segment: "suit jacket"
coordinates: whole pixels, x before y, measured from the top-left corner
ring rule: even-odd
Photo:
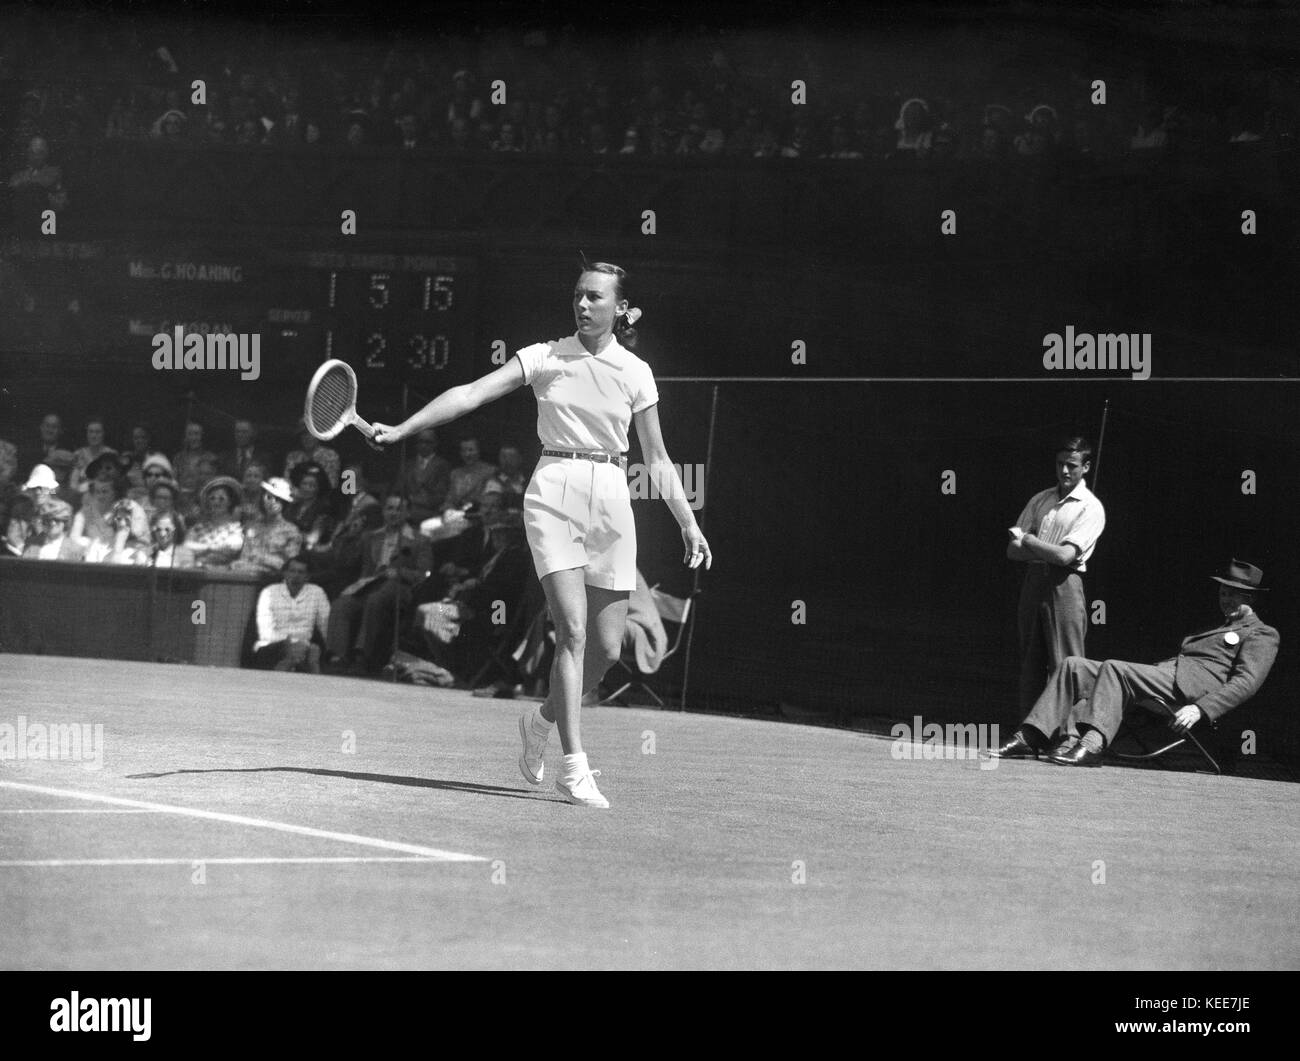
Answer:
[[[1265,624],[1253,612],[1244,618],[1185,637],[1175,660],[1175,683],[1180,691],[1211,720],[1217,719],[1255,694],[1269,673],[1278,652],[1280,637],[1277,630]]]
[[[85,548],[69,537],[65,535],[61,543],[57,559],[61,561],[72,562],[79,562],[84,561],[86,552]],[[25,559],[40,559],[41,545],[29,545],[23,555]]]
[[[277,467],[272,461],[270,454],[258,446],[254,446],[251,458],[241,461],[242,453],[233,447],[219,454],[218,465],[221,473],[242,480],[243,473],[248,463],[258,463],[264,468],[265,477],[269,478],[275,474]]]
[[[416,534],[409,526],[403,524],[400,543],[390,562],[396,563],[401,570],[403,581],[410,583],[421,580],[432,565],[431,543],[428,539]],[[384,574],[380,564],[387,529],[381,527],[364,535],[362,550],[362,578],[370,578]],[[401,552],[409,548],[409,555],[404,558]]]
[[[451,468],[448,462],[435,454],[421,470],[418,456],[409,460],[399,482],[399,490],[406,495],[412,508],[434,512],[440,509],[449,489]]]

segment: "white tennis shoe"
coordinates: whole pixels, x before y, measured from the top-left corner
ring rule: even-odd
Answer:
[[[587,770],[577,775],[577,777],[568,781],[563,778],[556,782],[556,790],[570,802],[574,804],[601,809],[608,809],[610,805],[608,801],[598,790],[594,778],[602,772],[598,770]]]
[[[523,776],[531,785],[538,786],[542,785],[544,770],[544,751],[548,738],[540,738],[535,735],[531,722],[534,709],[527,709],[521,716],[519,722],[519,730],[523,746],[523,750],[519,760],[519,767]]]

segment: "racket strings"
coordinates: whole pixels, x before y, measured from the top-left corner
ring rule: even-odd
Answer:
[[[337,425],[355,399],[355,394],[346,371],[339,368],[326,373],[318,383],[310,401],[310,413],[314,428],[322,432],[329,431]]]

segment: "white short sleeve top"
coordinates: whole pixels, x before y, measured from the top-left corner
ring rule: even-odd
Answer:
[[[657,403],[660,397],[649,365],[613,339],[598,356],[589,354],[576,335],[561,339],[532,345],[517,351],[526,383],[532,387],[538,402],[538,436],[543,445],[551,448],[622,453],[629,449],[628,430],[632,415]]]

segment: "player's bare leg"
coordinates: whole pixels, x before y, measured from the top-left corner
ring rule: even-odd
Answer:
[[[556,634],[556,648],[550,676],[550,687],[547,698],[541,709],[542,718],[557,725],[564,754],[579,754],[583,752],[580,734],[580,708],[584,679],[584,659],[587,636],[587,591],[582,567],[548,574],[542,580]]]

